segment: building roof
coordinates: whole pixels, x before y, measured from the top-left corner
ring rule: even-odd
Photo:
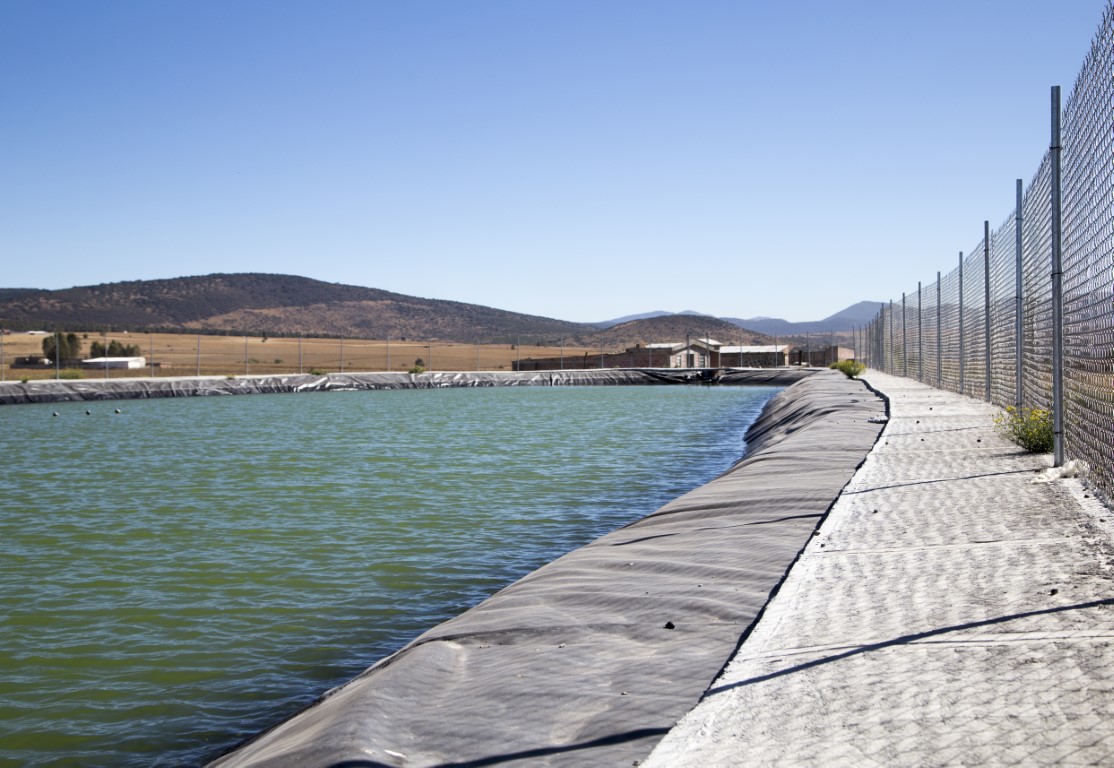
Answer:
[[[789,349],[787,345],[763,345],[747,346],[722,346],[719,351],[721,355],[740,354],[769,354],[781,352],[785,352]]]

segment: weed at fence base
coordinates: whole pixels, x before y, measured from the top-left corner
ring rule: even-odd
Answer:
[[[994,419],[995,426],[1003,433],[1005,437],[1031,453],[1045,453],[1053,451],[1054,442],[1053,419],[1051,411],[1039,408],[1017,408],[1009,405],[1005,411]]]

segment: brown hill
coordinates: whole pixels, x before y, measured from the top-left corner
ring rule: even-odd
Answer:
[[[62,329],[156,331],[190,331],[279,336],[342,336],[465,342],[561,342],[595,330],[593,326],[457,302],[413,297],[377,289],[323,282],[296,276],[243,273],[115,283],[58,290],[0,289],[0,326],[15,329]]]
[[[714,317],[689,314],[676,314],[629,321],[609,328],[580,336],[578,342],[586,346],[597,346],[602,344],[607,349],[625,348],[639,344],[675,342],[684,342],[687,337],[694,340],[708,336],[721,343],[735,345],[752,345],[773,343],[771,338]]]

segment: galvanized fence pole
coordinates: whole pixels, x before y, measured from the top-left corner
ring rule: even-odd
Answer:
[[[959,252],[959,285],[958,308],[959,313],[958,320],[959,350],[959,392],[964,395],[965,385],[965,349],[964,326],[964,296],[963,253]]]
[[[1022,352],[1023,336],[1023,306],[1022,302],[1023,292],[1022,267],[1023,219],[1023,184],[1022,179],[1016,179],[1015,237],[1015,394],[1015,406],[1019,414],[1023,404],[1023,356]]]
[[[1052,387],[1054,434],[1054,467],[1062,466],[1064,461],[1063,406],[1063,299],[1062,295],[1061,164],[1060,86],[1053,86],[1051,95],[1052,125],[1050,150],[1051,160],[1051,263],[1053,331],[1052,346]]]
[[[196,375],[199,376],[201,375],[201,335],[198,333],[197,340],[196,363]]]
[[[990,297],[990,238],[989,221],[984,219],[984,336],[985,352],[984,356],[985,364],[985,400],[991,403],[991,320]]]
[[[885,312],[884,304],[880,309],[874,321],[875,364],[878,371],[885,371],[884,338],[885,328],[884,324]]]
[[[905,291],[901,291],[901,376],[909,378],[909,343],[906,338],[905,295]]]
[[[918,381],[923,382],[923,335],[922,312],[922,284],[918,280],[918,290],[917,294],[918,298],[917,313],[918,345]]]
[[[874,368],[875,358],[874,340],[875,322],[872,318],[864,328],[864,353],[866,358],[864,361],[869,368]]]
[[[939,270],[937,274],[936,289],[937,298],[936,307],[936,384],[937,388],[942,388],[942,309],[941,294],[942,290],[941,281],[941,273]]]
[[[878,370],[886,371],[885,343],[885,336],[886,330],[885,326],[886,318],[885,305],[880,310],[875,324],[876,332],[877,355],[876,356]]]
[[[874,323],[875,329],[875,352],[876,364],[877,369],[884,372],[886,367],[885,348],[885,306],[883,305],[880,309]]]
[[[889,365],[887,373],[893,374],[895,372],[894,357],[894,318],[893,299],[890,300],[889,325]]]

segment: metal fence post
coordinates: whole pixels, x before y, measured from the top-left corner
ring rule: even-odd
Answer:
[[[984,356],[985,362],[985,400],[990,403],[992,399],[991,390],[991,319],[990,296],[990,238],[989,221],[984,219],[984,334],[985,352]]]
[[[874,337],[876,366],[878,370],[885,371],[884,338],[885,306],[883,305],[880,309],[874,321]]]
[[[941,272],[938,270],[936,285],[937,300],[936,307],[936,363],[937,377],[936,375],[937,388],[942,388],[942,317],[941,294],[942,290],[941,281]]]
[[[1064,462],[1063,407],[1063,327],[1062,269],[1061,192],[1061,163],[1060,86],[1053,86],[1051,94],[1052,124],[1050,151],[1051,159],[1051,263],[1053,327],[1052,350],[1052,386],[1054,430],[1054,467],[1062,466]]]
[[[1016,179],[1015,237],[1015,393],[1015,407],[1020,415],[1023,402],[1023,356],[1022,352],[1023,336],[1023,310],[1022,301],[1023,291],[1022,268],[1023,216],[1023,183],[1021,179]]]
[[[885,360],[884,361],[883,332],[884,305],[879,310],[872,324],[874,351],[873,351],[875,366],[878,370],[884,370]]]
[[[902,346],[903,368],[903,377],[908,377],[908,356],[906,310],[906,295],[904,291],[902,294]]]
[[[918,298],[917,317],[918,339],[918,381],[923,382],[923,335],[922,312],[922,284],[918,280]]]
[[[961,251],[959,254],[959,298],[958,303],[959,315],[958,319],[959,347],[959,392],[964,395],[965,383],[965,349],[964,326],[964,287],[963,264],[963,255]]]
[[[889,362],[888,371],[891,375],[895,373],[894,356],[894,318],[893,299],[890,300],[889,325]]]

